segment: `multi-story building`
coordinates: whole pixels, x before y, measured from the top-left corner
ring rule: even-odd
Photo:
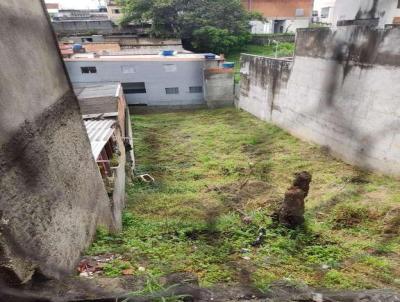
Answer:
[[[47,11],[50,17],[52,18],[58,14],[59,12],[59,4],[57,3],[45,3]]]
[[[252,33],[256,34],[271,33],[276,33],[295,32],[297,28],[301,28],[308,27],[311,21],[313,5],[313,0],[284,0],[286,1],[278,0],[242,0],[243,7],[252,12],[260,12],[267,22],[257,21],[251,21],[252,29]]]
[[[384,28],[388,26],[398,26],[400,23],[400,2],[397,0],[337,0],[334,12],[333,21],[333,26],[354,25],[366,25],[380,28]]]
[[[334,15],[334,11],[336,0],[320,0],[314,2],[314,9],[316,12],[316,22],[321,23],[328,24],[332,24],[333,22]]]
[[[118,23],[121,19],[123,16],[122,6],[117,5],[116,1],[112,0],[108,0],[107,3],[107,12],[109,19],[115,23]]]

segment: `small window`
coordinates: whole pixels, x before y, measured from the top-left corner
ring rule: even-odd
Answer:
[[[97,73],[97,71],[96,67],[81,67],[81,70],[82,74]]]
[[[174,64],[164,64],[164,68],[165,72],[176,72],[177,70],[177,66]]]
[[[321,18],[327,18],[329,17],[330,7],[325,7],[321,9]]]
[[[147,92],[145,87],[145,83],[143,82],[132,82],[130,83],[122,83],[123,91],[126,94],[142,94]]]
[[[166,94],[179,94],[179,88],[177,87],[173,87],[169,88],[165,88]]]
[[[118,9],[114,9],[113,12],[115,14],[120,14],[120,10]]]
[[[192,93],[202,93],[203,91],[203,87],[201,86],[192,86],[194,87],[189,87],[189,92]]]
[[[127,74],[131,73],[135,73],[136,71],[134,66],[131,66],[127,65],[125,66],[121,66],[121,69],[122,73]]]
[[[304,9],[300,8],[298,8],[297,10],[296,8],[295,14],[297,17],[302,16],[304,16]]]

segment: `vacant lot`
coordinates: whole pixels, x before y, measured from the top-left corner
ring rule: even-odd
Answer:
[[[119,236],[111,236],[99,230],[97,240],[89,250],[90,254],[115,253],[123,255],[123,260],[116,260],[105,267],[106,275],[113,276],[121,274],[124,269],[131,268],[135,274],[148,274],[158,276],[180,271],[192,272],[198,275],[203,286],[215,284],[240,282],[266,289],[272,281],[280,279],[317,286],[336,288],[370,288],[381,287],[400,288],[400,185],[397,179],[363,172],[333,158],[320,147],[300,141],[279,129],[233,108],[229,109],[143,115],[133,117],[137,174],[149,173],[156,179],[154,184],[136,182],[129,187],[127,211],[124,215],[124,231]],[[292,231],[272,225],[270,215],[282,199],[285,191],[291,184],[293,173],[304,169],[313,174],[310,194],[307,200],[307,222],[304,228]],[[266,238],[260,246],[252,246],[261,228],[266,228]]]

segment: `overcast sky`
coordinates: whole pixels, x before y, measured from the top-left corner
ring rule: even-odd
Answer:
[[[62,8],[65,9],[75,8],[78,9],[97,8],[99,4],[99,0],[46,0],[44,1],[50,3],[55,3],[55,2],[59,3]],[[322,7],[327,6],[331,6],[332,2],[334,3],[336,1],[332,0],[314,0],[316,9],[320,9]],[[105,2],[104,0],[100,0],[103,4]]]

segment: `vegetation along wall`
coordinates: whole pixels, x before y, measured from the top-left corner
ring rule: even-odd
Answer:
[[[398,155],[400,151],[400,65],[400,28],[381,30],[364,27],[349,26],[341,27],[334,31],[325,28],[299,30],[297,34],[295,57],[293,61],[243,55],[241,65],[241,85],[238,106],[264,120],[272,122],[301,138],[327,147],[335,154],[350,163],[390,174],[400,175],[400,159]]]

